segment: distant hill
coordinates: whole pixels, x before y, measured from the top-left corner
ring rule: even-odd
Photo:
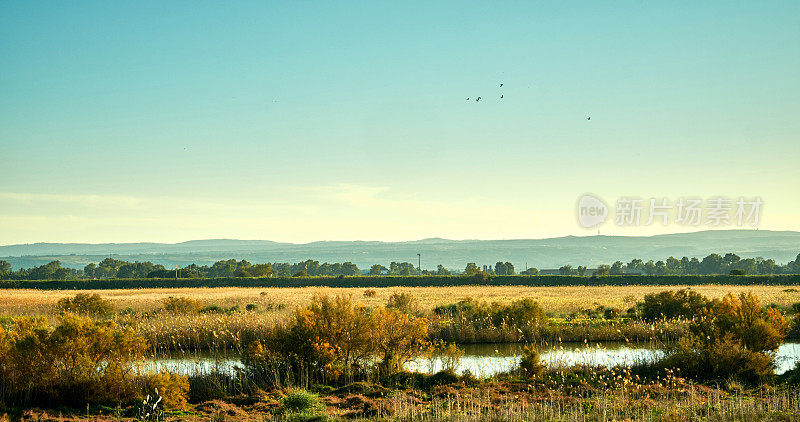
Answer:
[[[499,260],[510,261],[519,269],[527,265],[538,268],[557,268],[564,264],[594,266],[620,260],[627,262],[634,258],[659,260],[672,256],[702,257],[712,253],[734,252],[744,258],[757,257],[771,258],[780,264],[793,260],[800,252],[800,232],[755,230],[722,230],[637,237],[629,236],[572,236],[544,239],[488,240],[451,240],[435,238],[404,242],[356,241],[321,241],[304,244],[282,243],[263,240],[245,240],[223,239],[196,240],[172,244],[156,243],[109,243],[105,244],[41,243],[0,246],[0,258],[9,261],[14,268],[35,266],[57,259],[65,266],[81,268],[90,262],[97,262],[107,257],[132,261],[149,261],[171,267],[193,263],[201,265],[224,259],[246,259],[251,262],[298,262],[309,258],[323,262],[339,262],[350,261],[364,269],[376,263],[386,265],[392,261],[417,263],[417,253],[422,254],[422,268],[434,269],[439,263],[446,267],[462,269],[466,263],[493,264]]]

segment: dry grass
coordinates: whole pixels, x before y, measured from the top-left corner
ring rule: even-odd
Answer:
[[[422,310],[429,310],[438,305],[453,303],[465,297],[471,297],[489,302],[495,301],[508,303],[519,298],[531,297],[539,301],[545,310],[557,314],[566,314],[584,308],[600,305],[622,308],[630,306],[630,297],[641,300],[645,294],[688,287],[708,297],[721,297],[730,292],[737,294],[744,291],[752,291],[766,304],[774,303],[785,306],[800,302],[800,293],[789,286],[750,286],[708,285],[704,286],[675,286],[547,287],[499,286],[410,287],[374,288],[376,295],[372,297],[364,297],[362,288],[337,288],[317,287],[295,288],[200,288],[105,290],[90,290],[82,292],[99,294],[113,303],[117,309],[132,308],[139,312],[156,310],[162,306],[162,300],[168,297],[188,296],[209,304],[214,304],[226,307],[238,305],[243,308],[247,303],[254,303],[263,309],[272,304],[284,304],[286,308],[276,313],[287,313],[296,307],[306,305],[315,294],[329,295],[348,294],[368,306],[382,306],[394,292],[406,292],[418,297]],[[37,290],[0,289],[0,314],[34,314],[45,315],[53,312],[56,302],[61,298],[74,296],[77,291],[69,290],[41,291]]]

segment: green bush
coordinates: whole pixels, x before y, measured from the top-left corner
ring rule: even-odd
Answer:
[[[539,353],[533,346],[526,346],[523,350],[522,357],[519,364],[519,370],[521,376],[528,379],[540,377],[544,371],[544,366],[541,362]]]
[[[297,389],[290,392],[281,400],[281,412],[292,414],[298,413],[303,414],[315,414],[324,410],[324,405],[317,394],[301,389]]]
[[[162,301],[165,310],[172,313],[179,314],[197,313],[202,307],[202,302],[198,301],[198,300],[186,297],[168,297]]]
[[[750,293],[743,293],[736,297],[730,293],[720,300],[708,301],[690,325],[691,335],[681,340],[669,356],[664,359],[663,363],[665,367],[681,369],[683,375],[699,379],[724,379],[733,378],[753,384],[763,381],[773,375],[774,363],[773,359],[774,353],[783,341],[788,330],[788,323],[774,307],[761,308],[757,296]]]
[[[696,292],[686,289],[682,289],[677,291],[665,291],[658,293],[653,293],[645,295],[644,302],[640,304],[643,319],[650,322],[662,319],[668,320],[672,319],[681,318],[691,319],[703,308],[708,304],[708,299]]]
[[[114,308],[110,301],[104,299],[98,294],[77,293],[73,298],[63,298],[58,301],[56,307],[62,312],[69,312],[78,314],[100,316],[105,316],[113,312]]]
[[[399,311],[412,314],[418,312],[418,300],[412,295],[408,293],[393,293],[389,298],[386,305],[386,308],[391,308],[399,310]]]

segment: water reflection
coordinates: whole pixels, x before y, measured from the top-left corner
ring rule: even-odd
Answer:
[[[663,351],[650,345],[643,345],[620,343],[602,343],[589,345],[581,343],[566,343],[556,346],[539,346],[540,359],[549,366],[569,366],[579,364],[599,366],[632,365],[641,362],[652,362],[664,356]],[[456,372],[462,374],[467,371],[478,377],[484,378],[513,369],[519,362],[522,352],[523,345],[513,343],[496,344],[463,345],[464,354],[457,364]],[[230,355],[220,358],[207,354],[198,355],[176,355],[166,358],[153,359],[139,366],[140,372],[171,372],[187,375],[209,373],[214,370],[232,374],[242,366],[238,356]],[[781,374],[793,368],[800,359],[800,343],[784,343],[778,350],[776,358],[776,373]],[[438,358],[433,359],[419,359],[406,365],[409,370],[432,373],[444,369],[443,361]]]

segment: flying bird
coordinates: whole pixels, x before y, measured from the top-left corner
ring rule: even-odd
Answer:
[[[502,94],[500,97],[501,99],[505,97],[503,95]]]
[[[591,118],[592,117],[587,117],[587,120],[590,120]]]
[[[478,102],[482,99],[481,98],[480,96],[476,98],[476,102]]]
[[[503,87],[504,84],[502,83],[500,83],[500,87]]]

